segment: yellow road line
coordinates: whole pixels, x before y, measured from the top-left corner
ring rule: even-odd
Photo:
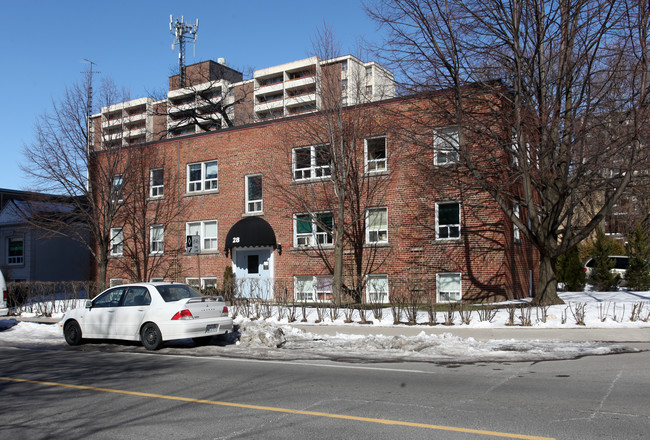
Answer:
[[[126,395],[187,402],[257,410],[338,419],[398,426],[404,426],[446,431],[481,435],[513,439],[534,440],[556,440],[552,438],[473,429],[448,426],[426,424],[385,419],[362,417],[312,411],[307,411],[265,406],[236,403],[173,396],[105,388],[52,382],[5,377],[0,377],[0,380],[12,382],[25,383],[82,390],[94,391]]]

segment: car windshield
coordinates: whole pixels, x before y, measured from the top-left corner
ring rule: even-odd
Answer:
[[[188,298],[197,297],[202,296],[197,292],[188,286],[181,284],[176,285],[166,285],[156,286],[156,288],[165,302],[172,302]]]

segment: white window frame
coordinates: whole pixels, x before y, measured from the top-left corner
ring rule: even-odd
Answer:
[[[389,290],[388,275],[368,275],[366,281],[366,301],[369,303],[389,303]],[[385,285],[385,289],[376,289],[381,281],[382,287]]]
[[[150,198],[164,198],[164,168],[156,168],[150,170]],[[162,172],[163,183],[158,185],[154,185],[154,173],[158,171]]]
[[[306,276],[294,276],[294,301],[314,301],[315,289],[314,282],[315,284],[315,279],[312,275]]]
[[[462,212],[461,207],[462,207],[460,202],[437,202],[435,208],[435,224],[436,240],[457,240],[461,238],[462,234]],[[440,225],[439,220],[439,211],[441,205],[450,205],[454,204],[458,205],[458,223]],[[451,236],[451,228],[456,227],[458,228],[458,236]],[[441,237],[441,228],[447,228],[447,232],[446,237]]]
[[[462,301],[462,274],[458,272],[450,272],[446,273],[436,273],[436,297],[438,303],[445,303],[458,302]],[[441,288],[444,288],[442,278],[453,277],[458,277],[457,281],[458,283],[458,290],[441,290]],[[456,295],[457,293],[457,298],[451,299],[451,294]]]
[[[200,238],[200,246],[201,252],[214,252],[218,251],[218,235],[219,229],[217,220],[204,220],[202,221],[195,221],[186,223],[186,235],[194,235],[190,233],[190,228],[198,226]],[[216,229],[214,237],[213,235],[208,236],[206,232],[206,224],[214,224]]]
[[[110,233],[110,256],[116,257],[123,256],[123,245],[124,241],[123,228],[111,228]]]
[[[164,252],[164,225],[151,225],[150,228],[149,240],[150,246],[150,255],[162,255]],[[160,231],[159,236],[157,231]]]
[[[458,151],[460,144],[460,129],[456,126],[450,126],[436,129],[434,135],[434,165],[441,166],[450,165],[455,163],[458,161],[459,155]]]
[[[217,277],[207,276],[209,277],[201,277],[201,290],[212,287],[216,288],[217,284]],[[186,277],[186,284],[192,287],[198,288],[199,283],[198,282],[199,277]]]
[[[381,244],[388,243],[388,211],[387,207],[378,207],[376,208],[370,208],[366,210],[366,243],[373,244]],[[386,223],[385,228],[380,227],[378,228],[371,228],[370,216],[372,212],[377,212],[379,211],[385,211]]]
[[[292,149],[292,179],[295,181],[306,181],[320,179],[329,179],[331,175],[331,162],[326,165],[318,165],[318,150],[322,148],[330,148],[329,144],[320,144],[311,146],[297,147]],[[297,162],[296,158],[297,154],[301,150],[308,150],[310,155],[310,167],[297,168]]]
[[[15,236],[13,237],[8,237],[6,240],[6,261],[8,266],[16,266],[23,265],[25,261],[25,237]],[[22,245],[22,252],[20,256],[10,256],[11,241],[20,241]]]
[[[212,160],[201,162],[191,163],[187,164],[186,170],[187,172],[187,184],[186,189],[187,193],[192,193],[213,192],[218,191],[218,178],[219,174],[218,165],[218,160]],[[216,177],[210,178],[206,178],[207,168],[211,165],[215,165],[217,169]],[[190,180],[191,167],[199,167],[200,173],[200,178],[196,180]]]
[[[111,278],[109,281],[109,288],[112,288],[120,285],[125,284],[123,279],[121,278]]]
[[[246,213],[259,213],[263,212],[263,174],[251,174],[245,176],[245,187],[246,209]],[[250,199],[249,186],[250,182],[249,178],[258,177],[261,179],[260,189],[262,192],[262,198],[258,199]]]
[[[302,213],[298,214],[294,214],[293,218],[294,228],[294,247],[319,246],[324,247],[333,246],[333,235],[323,230],[319,231],[320,228],[317,222],[307,213]],[[308,217],[311,227],[311,231],[309,232],[298,233],[298,217]],[[332,227],[334,221],[332,212],[327,211],[316,213],[317,217],[328,215],[332,216]]]
[[[378,137],[368,138],[364,140],[364,147],[365,169],[365,173],[382,173],[387,171],[387,143],[386,136],[380,136]],[[384,143],[384,157],[377,159],[371,159],[369,155],[370,151],[368,147],[368,143],[379,139],[383,139]]]

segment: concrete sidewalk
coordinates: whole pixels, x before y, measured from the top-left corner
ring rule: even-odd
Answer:
[[[453,326],[438,325],[434,327],[422,325],[414,326],[341,325],[325,324],[321,325],[305,324],[294,322],[292,326],[317,335],[327,335],[332,336],[337,334],[356,335],[414,336],[423,332],[427,334],[443,334],[448,333],[458,337],[475,339],[481,341],[500,339],[560,341],[586,342],[590,341],[601,342],[626,343],[650,343],[650,327],[640,328],[540,328],[515,326],[507,328],[474,328],[457,325]],[[58,322],[60,318],[28,317],[11,317],[7,316],[0,319],[14,319],[18,321],[54,324]]]

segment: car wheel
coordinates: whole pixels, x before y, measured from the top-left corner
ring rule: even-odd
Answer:
[[[64,327],[64,336],[66,341],[69,345],[74,346],[81,344],[82,340],[82,334],[81,329],[79,325],[76,321],[68,321]]]
[[[198,337],[192,338],[194,342],[197,346],[202,346],[206,345],[211,341],[212,337],[213,336],[208,336],[204,337]]]
[[[153,323],[148,323],[144,325],[141,331],[141,341],[144,347],[148,350],[155,350],[159,349],[162,345],[162,338],[161,333],[158,327]]]

